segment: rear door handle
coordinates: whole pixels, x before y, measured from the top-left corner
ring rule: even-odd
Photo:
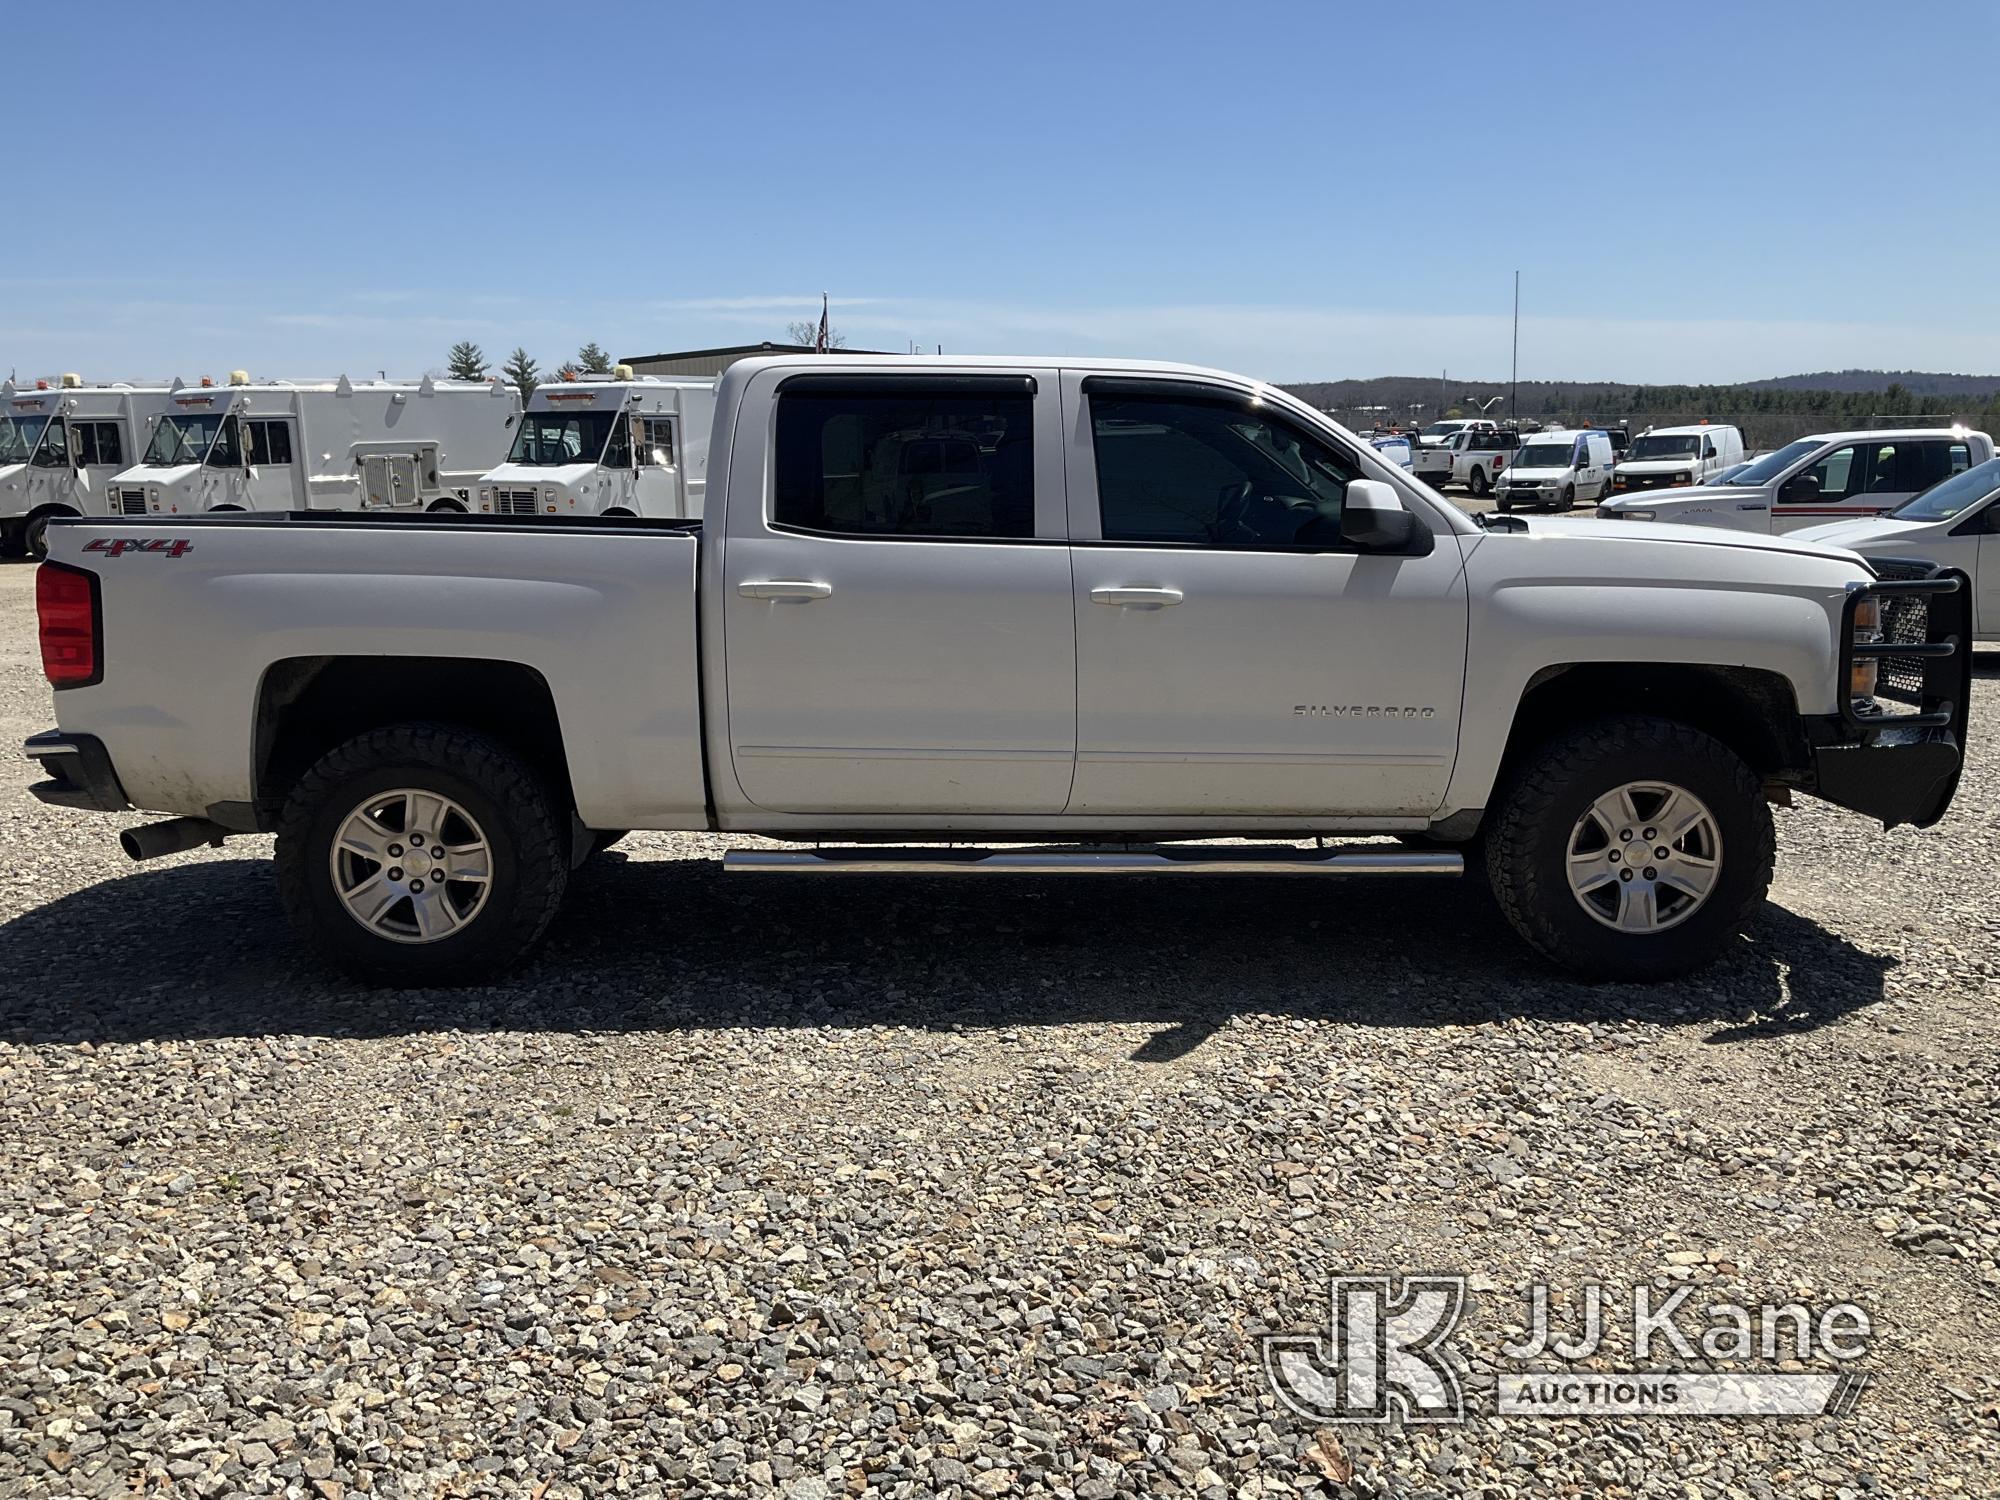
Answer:
[[[1185,596],[1181,590],[1167,587],[1139,586],[1094,587],[1089,594],[1093,602],[1110,606],[1144,608],[1160,608],[1180,604]]]
[[[800,580],[760,580],[740,582],[737,591],[740,596],[751,599],[770,600],[812,601],[829,597],[833,590],[827,582]]]

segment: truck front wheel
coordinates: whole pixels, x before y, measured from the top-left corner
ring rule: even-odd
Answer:
[[[373,730],[330,751],[302,777],[285,802],[275,845],[279,893],[296,928],[325,958],[369,980],[396,986],[460,984],[486,978],[516,964],[540,942],[563,896],[569,873],[568,846],[541,778],[511,750],[485,736],[448,726],[415,724]]]
[[[1757,776],[1719,740],[1683,724],[1644,716],[1604,719],[1568,731],[1529,754],[1511,776],[1487,835],[1487,868],[1496,901],[1521,936],[1550,960],[1594,979],[1655,981],[1686,972],[1710,960],[1764,897],[1773,874],[1774,831]]]

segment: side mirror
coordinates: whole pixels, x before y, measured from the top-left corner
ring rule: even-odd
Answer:
[[[1808,504],[1818,499],[1821,492],[1820,480],[1814,475],[1808,473],[1795,476],[1783,485],[1778,496],[1780,503],[1791,504]]]
[[[1393,487],[1383,481],[1358,479],[1349,482],[1344,491],[1341,518],[1341,537],[1344,542],[1360,550],[1390,552],[1407,548],[1418,530],[1416,520],[1403,506]]]

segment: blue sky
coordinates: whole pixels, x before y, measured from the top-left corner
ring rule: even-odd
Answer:
[[[2000,371],[2000,290],[1990,74],[2000,29],[1996,4],[1430,7],[1149,3],[587,5],[304,0],[304,4],[97,5],[83,30],[67,6],[25,7],[10,17],[11,254],[0,272],[0,373],[84,372],[90,379],[423,371],[465,336],[496,357],[519,342],[550,367],[588,338],[620,355],[774,338],[831,292],[835,321],[858,347],[1178,357],[1284,380],[1436,372],[1505,378],[1513,271],[1522,271],[1522,378],[1724,381],[1846,365]]]

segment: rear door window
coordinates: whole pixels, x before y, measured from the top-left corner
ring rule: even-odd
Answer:
[[[1027,379],[972,380],[952,377],[858,380],[846,389],[816,377],[808,383],[781,388],[778,406],[773,513],[775,525],[838,535],[1013,539],[1034,536],[1033,383]]]

